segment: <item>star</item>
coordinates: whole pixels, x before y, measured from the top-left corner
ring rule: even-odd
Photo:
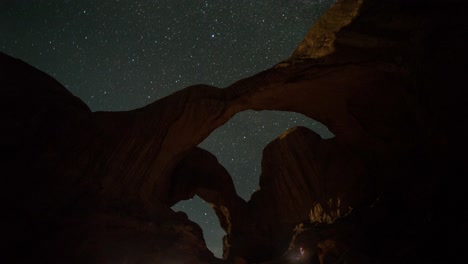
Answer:
[[[44,0],[25,5],[20,1],[11,1],[2,7],[0,19],[0,45],[1,51],[23,60],[54,77],[75,95],[82,99],[94,111],[122,111],[139,108],[193,84],[208,84],[223,88],[237,81],[267,69],[290,56],[312,25],[334,1],[280,1],[274,4],[267,1],[223,1],[207,0],[199,4],[195,1],[186,1],[184,5],[171,0],[151,1],[137,0],[133,1],[103,0],[90,5],[84,1],[60,1]],[[318,131],[325,137],[332,137],[331,132],[321,124],[302,115],[291,113],[246,111],[235,116],[227,123],[213,132],[200,146],[214,154],[231,175],[239,196],[247,201],[258,186],[262,149],[285,130],[293,126],[302,125]],[[225,233],[221,228],[211,207],[199,198],[195,198],[188,201],[181,202],[172,209],[185,211],[191,219],[202,227],[207,245],[219,258],[222,254],[222,237]]]

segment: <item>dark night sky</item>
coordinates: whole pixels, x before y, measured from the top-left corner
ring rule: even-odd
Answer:
[[[236,0],[80,0],[0,0],[0,51],[23,60],[54,77],[68,89],[88,104],[93,111],[109,111],[128,110],[141,107],[190,85],[202,83],[222,87],[271,67],[290,55],[316,20],[335,0],[268,0],[262,1]],[[279,112],[260,112],[248,111],[237,115],[229,122],[212,133],[200,146],[214,153],[232,175],[237,191],[247,201],[257,186],[260,173],[261,152],[264,146],[289,127],[300,125],[309,127],[325,137],[330,137],[331,133],[318,123],[299,114]],[[221,256],[222,248],[221,238],[224,233],[209,205],[197,198],[177,204],[173,209],[186,211],[190,218],[202,226],[207,245],[217,256]]]

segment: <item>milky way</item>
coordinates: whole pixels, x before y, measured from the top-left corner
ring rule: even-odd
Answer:
[[[93,111],[118,111],[138,108],[192,84],[208,84],[223,88],[238,80],[249,76],[271,67],[289,56],[319,16],[332,4],[335,0],[281,0],[259,1],[235,0],[230,1],[162,0],[145,1],[117,0],[112,1],[70,0],[57,1],[25,0],[1,0],[0,5],[0,51],[23,60],[54,77],[69,90],[88,104]],[[258,112],[248,111],[237,115],[225,125],[219,128],[200,145],[214,154],[232,175],[238,194],[247,201],[257,186],[260,173],[261,151],[265,145],[289,127],[300,125],[310,127],[325,137],[330,137],[331,133],[318,123],[299,114],[276,112]],[[208,205],[196,198],[191,201],[179,203],[173,210],[183,210],[203,228],[207,245],[217,256],[221,256],[221,238],[224,233]]]

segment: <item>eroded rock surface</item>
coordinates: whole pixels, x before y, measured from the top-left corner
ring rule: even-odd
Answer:
[[[466,59],[464,1],[339,0],[309,33],[291,57],[272,68],[223,89],[202,85],[189,87],[140,109],[124,112],[91,112],[86,105],[49,76],[16,59],[0,53],[0,76],[2,117],[1,144],[6,153],[2,159],[1,194],[3,238],[7,245],[3,258],[17,262],[76,263],[131,263],[172,261],[175,256],[183,263],[219,263],[206,248],[199,228],[183,215],[174,213],[169,206],[196,193],[213,204],[228,235],[225,240],[225,257],[229,260],[257,262],[275,259],[276,263],[300,261],[295,254],[309,254],[307,260],[329,263],[333,260],[350,263],[445,263],[458,254],[445,255],[448,235],[466,229],[464,196],[458,176],[466,172],[463,157],[457,154],[466,144],[466,96],[462,85]],[[332,140],[322,140],[312,132],[301,128],[291,131],[273,142],[265,149],[260,189],[246,205],[235,193],[228,175],[210,153],[195,148],[201,141],[235,114],[246,109],[295,111],[322,122],[336,135]],[[343,210],[344,217],[337,217],[336,209]]]
[[[187,200],[192,198],[197,195],[211,205],[220,219],[220,224],[229,234],[233,227],[237,228],[245,222],[247,206],[245,201],[237,195],[232,179],[226,169],[219,163],[214,155],[203,149],[199,148],[195,148],[177,165],[171,178],[170,203],[172,205],[182,200]]]
[[[92,113],[86,105],[53,79],[23,62],[0,53],[0,74],[2,117],[1,146],[5,151],[2,157],[1,195],[4,254],[0,257],[2,263],[166,263],[170,262],[187,263],[220,263],[206,247],[200,227],[192,222],[182,213],[174,213],[166,202],[155,200],[149,206],[129,194],[139,193],[134,190],[137,178],[131,179],[122,176],[140,175],[141,171],[131,172],[140,157],[139,151],[151,146],[138,141],[139,135],[149,132],[139,131],[133,126],[138,113]]]

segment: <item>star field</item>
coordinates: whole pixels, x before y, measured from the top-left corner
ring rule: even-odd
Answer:
[[[289,56],[316,20],[335,0],[271,0],[265,1],[231,0],[220,1],[208,0],[104,0],[100,1],[82,0],[2,0],[0,4],[0,51],[23,60],[54,77],[69,90],[84,101],[94,111],[120,111],[138,108],[193,84],[208,84],[223,88],[238,80],[252,75],[269,68]],[[261,152],[264,146],[289,127],[300,125],[313,129],[325,137],[332,137],[331,132],[317,122],[299,114],[279,112],[260,112],[248,111],[237,115],[225,125],[217,129],[202,143],[202,147],[212,152],[231,174],[238,194],[247,201],[257,186],[260,173]],[[173,210],[183,210],[203,228],[206,244],[219,257],[222,251],[221,237],[224,233],[210,207],[198,198],[175,205]]]

